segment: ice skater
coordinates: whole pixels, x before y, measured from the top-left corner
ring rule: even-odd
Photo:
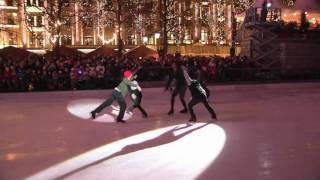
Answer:
[[[200,84],[206,92],[206,94],[209,101],[210,94],[210,90],[207,87],[207,83],[208,75],[206,71],[207,71],[206,67],[204,66],[200,66],[199,69],[199,73],[197,79]]]
[[[142,115],[144,118],[148,117],[148,115],[147,113],[141,105],[142,95],[142,90],[137,81],[136,82],[136,78],[137,76],[135,75],[133,80],[132,81],[131,85],[129,89],[130,95],[131,93],[131,98],[133,102],[133,105],[129,108],[128,109],[129,112],[132,112],[133,110],[133,109],[137,108],[141,111]]]
[[[185,67],[182,67],[184,77],[189,88],[192,98],[188,104],[188,106],[191,117],[189,121],[190,122],[195,122],[197,121],[196,116],[193,110],[193,106],[201,102],[201,103],[205,104],[204,105],[211,115],[212,119],[217,120],[217,116],[215,112],[208,102],[208,100],[206,92],[199,82],[196,80],[190,78]]]
[[[184,99],[186,91],[187,85],[186,87],[186,82],[184,77],[183,72],[181,68],[181,63],[183,62],[177,61],[173,63],[172,67],[173,71],[169,76],[169,78],[166,85],[165,90],[168,90],[170,85],[174,78],[176,82],[175,85],[175,87],[172,93],[171,98],[171,105],[168,115],[172,115],[174,112],[174,106],[175,98],[179,93],[179,97],[184,109],[181,110],[180,113],[187,113],[188,111],[186,103]]]
[[[115,88],[114,89],[110,97],[107,99],[95,109],[92,111],[91,112],[91,116],[94,120],[95,118],[97,113],[101,112],[105,107],[110,106],[113,102],[115,100],[117,101],[120,107],[120,109],[119,113],[117,117],[117,122],[125,123],[126,121],[123,120],[124,115],[126,108],[127,105],[126,104],[125,97],[128,92],[128,86],[129,88],[132,84],[131,77],[132,79],[132,72],[127,70],[123,74],[123,79],[119,85]]]

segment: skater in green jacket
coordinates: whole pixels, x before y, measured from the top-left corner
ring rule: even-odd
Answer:
[[[113,102],[115,100],[117,101],[120,107],[120,109],[119,114],[117,118],[117,122],[125,123],[126,121],[123,120],[124,115],[126,108],[127,105],[126,104],[125,97],[128,92],[128,88],[133,84],[131,84],[132,72],[128,70],[123,73],[123,75],[124,77],[120,84],[116,87],[114,89],[110,97],[101,104],[95,109],[92,111],[91,112],[91,116],[94,120],[95,118],[97,113],[101,112],[105,107],[110,106]]]

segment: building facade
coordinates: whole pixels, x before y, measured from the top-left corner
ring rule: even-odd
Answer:
[[[53,0],[0,0],[0,47],[12,45],[18,47],[31,48],[50,49],[56,44],[80,47],[95,47],[102,44],[117,45],[119,36],[123,40],[123,44],[132,46],[144,44],[149,45],[158,45],[162,44],[161,40],[163,35],[160,28],[161,18],[160,8],[160,3],[164,1],[170,4],[171,9],[168,8],[170,20],[169,19],[168,44],[174,44],[230,45],[231,41],[232,17],[233,8],[230,4],[226,4],[226,0],[208,0],[204,1],[194,0],[151,0],[139,1],[131,0],[139,3],[136,8],[140,10],[137,14],[130,16],[128,21],[119,23],[109,19],[117,16],[111,13],[101,14],[107,5],[103,4],[99,1],[85,0],[65,0],[63,5],[55,4],[59,1]],[[240,25],[243,17],[239,16],[237,21]],[[289,18],[288,14],[283,14],[282,19]],[[312,21],[320,17],[312,17]],[[127,12],[121,12],[124,17]],[[111,16],[108,20],[105,16]]]
[[[50,2],[46,0],[0,0],[0,12],[1,16],[0,23],[1,30],[0,35],[0,46],[6,46],[11,45],[19,47],[32,48],[49,48],[51,44],[57,41],[50,29],[50,26],[59,26],[59,44],[63,45],[78,46],[95,46],[103,44],[110,44],[115,45],[117,42],[117,24],[101,24],[97,17],[85,19],[87,17],[82,15],[80,11],[91,9],[87,12],[94,12],[98,5],[87,7],[82,2],[70,1],[68,9],[64,9],[66,16],[72,14],[70,22],[60,22],[57,20],[55,24],[50,23],[44,10],[48,8]],[[168,39],[169,44],[187,44],[202,43],[200,44],[228,43],[230,34],[229,30],[231,26],[230,22],[231,6],[224,5],[223,7],[218,7],[218,5],[209,1],[200,2],[199,1],[174,1],[175,17],[175,29],[169,32]],[[146,18],[144,14],[139,14],[136,18],[131,20],[132,24],[128,23],[122,24],[120,28],[122,38],[125,45],[138,45],[143,44],[160,45],[159,14],[156,12],[159,0],[155,0],[152,5],[153,13]],[[220,20],[224,21],[222,30],[226,32],[221,42],[217,42],[217,28],[216,24]],[[192,22],[188,24],[182,21]],[[188,15],[183,13],[189,11]]]
[[[21,39],[20,29],[21,25],[19,22],[19,14],[17,2],[13,0],[11,1],[5,1],[1,0],[0,3],[0,48],[1,46],[10,45],[15,45],[22,44]]]

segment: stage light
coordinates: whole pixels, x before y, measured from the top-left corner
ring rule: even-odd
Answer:
[[[268,8],[271,8],[272,4],[271,2],[268,2],[267,5]]]

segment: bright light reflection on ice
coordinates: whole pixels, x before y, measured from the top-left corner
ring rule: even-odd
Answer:
[[[92,118],[90,112],[100,105],[104,100],[100,99],[77,99],[79,100],[74,100],[70,102],[67,106],[67,108],[68,112],[77,117],[83,119],[88,119]],[[99,122],[115,122],[115,118],[119,113],[119,107],[111,105],[110,107],[106,107],[101,113],[97,114],[97,118],[92,121]],[[131,114],[126,112],[124,116],[123,120],[127,120],[131,118],[132,116],[132,112]],[[105,112],[109,112],[110,113],[105,113]],[[114,116],[110,115],[113,114]]]
[[[88,119],[91,117],[90,112],[100,105],[103,101],[102,99],[78,99],[80,100],[75,100],[70,102],[67,106],[67,110],[73,115],[79,118],[84,119]]]
[[[125,180],[132,179],[179,179],[183,180],[188,179],[195,179],[214,161],[221,151],[224,145],[226,138],[224,130],[215,124],[205,123],[197,123],[192,125],[182,124],[158,129],[135,135],[97,148],[51,167],[26,179],[30,180],[63,178],[64,179],[121,179]]]

